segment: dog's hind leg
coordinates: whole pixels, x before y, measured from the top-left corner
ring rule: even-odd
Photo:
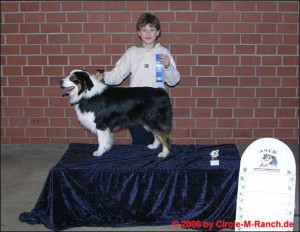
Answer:
[[[153,143],[148,145],[147,148],[151,149],[155,149],[159,147],[161,143],[157,136],[153,133],[155,139]]]
[[[159,136],[158,137],[162,144],[163,148],[163,150],[158,154],[158,158],[159,157],[165,158],[168,155],[170,151],[169,152],[170,148],[170,139],[168,134],[164,134]]]
[[[107,129],[103,130],[97,130],[98,141],[99,145],[98,150],[97,150],[93,152],[93,156],[100,156],[102,155],[111,148],[114,142],[113,135],[108,127]]]
[[[169,153],[170,145],[170,139],[168,134],[164,133],[163,134],[159,133],[153,133],[155,138],[154,143],[147,146],[150,149],[154,149],[158,148],[161,143],[163,147],[162,153],[161,151],[158,155],[158,157],[162,157],[162,158],[166,157]]]

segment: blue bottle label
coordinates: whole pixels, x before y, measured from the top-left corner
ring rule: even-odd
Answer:
[[[156,54],[156,82],[163,82],[163,66],[160,61],[160,54]]]

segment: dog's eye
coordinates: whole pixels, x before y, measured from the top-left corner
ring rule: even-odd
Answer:
[[[73,74],[70,78],[70,81],[74,82],[76,79],[76,78]]]

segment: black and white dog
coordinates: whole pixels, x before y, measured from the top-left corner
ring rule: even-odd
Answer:
[[[111,148],[114,142],[113,136],[112,132],[122,129],[125,129],[133,125],[141,125],[154,134],[155,139],[153,143],[147,146],[150,149],[156,149],[162,144],[163,148],[157,157],[165,157],[169,154],[170,144],[170,140],[169,136],[172,126],[172,108],[168,94],[163,88],[139,87],[114,87],[108,86],[96,79],[94,75],[89,74],[86,70],[73,70],[66,78],[60,80],[60,86],[63,90],[63,96],[69,96],[70,104],[74,105],[78,119],[82,126],[94,133],[98,136],[99,148],[92,154],[95,156],[100,156]]]

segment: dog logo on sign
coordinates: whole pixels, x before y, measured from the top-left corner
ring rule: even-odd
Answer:
[[[277,164],[278,164],[276,156],[268,154],[263,154],[261,159],[261,163],[260,167],[263,168],[277,168]]]
[[[261,157],[259,162],[260,162],[256,170],[266,170],[266,169],[275,171],[279,171],[278,165],[277,152],[276,150],[272,149],[261,149],[259,152]]]

